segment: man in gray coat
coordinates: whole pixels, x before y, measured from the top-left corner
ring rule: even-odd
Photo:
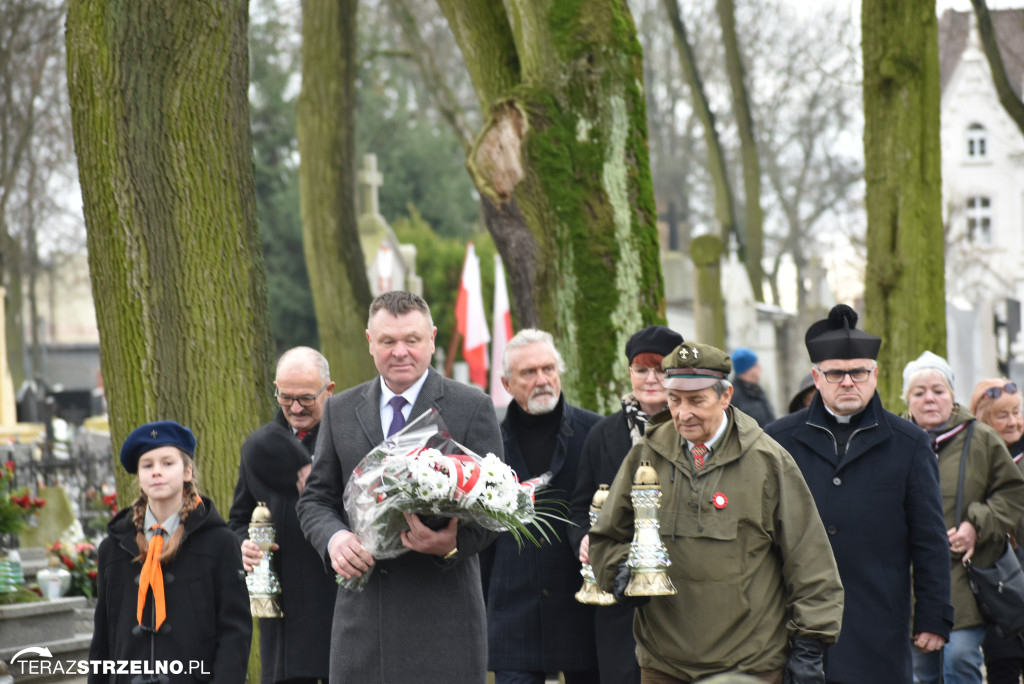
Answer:
[[[325,407],[312,470],[297,509],[304,535],[322,553],[327,570],[350,579],[376,567],[362,592],[338,589],[331,638],[330,684],[364,682],[385,684],[486,682],[486,621],[477,553],[493,541],[497,534],[453,519],[437,532],[424,525],[416,515],[406,515],[410,529],[402,533],[402,542],[411,552],[390,560],[374,560],[349,527],[342,501],[344,487],[353,469],[368,452],[410,420],[433,407],[439,411],[455,440],[482,456],[490,452],[502,457],[502,443],[492,401],[479,390],[439,376],[430,366],[436,332],[427,303],[412,293],[396,291],[379,295],[370,306],[367,337],[380,376],[330,398]]]

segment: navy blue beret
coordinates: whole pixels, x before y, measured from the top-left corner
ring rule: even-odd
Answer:
[[[136,474],[138,467],[138,462],[142,455],[154,449],[164,446],[174,446],[193,457],[196,445],[196,439],[190,429],[176,422],[167,420],[144,424],[132,431],[125,440],[122,446],[120,458],[122,464],[128,474]]]

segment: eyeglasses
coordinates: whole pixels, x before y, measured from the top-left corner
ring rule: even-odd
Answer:
[[[993,387],[985,390],[984,395],[993,399],[997,399],[1002,395],[1004,391],[1008,394],[1014,394],[1018,392],[1018,386],[1013,382],[1009,382],[1001,387]]]
[[[657,378],[662,378],[665,376],[665,371],[661,368],[654,368],[642,366],[630,366],[629,369],[631,373],[641,378],[646,378],[650,372],[654,372]]]
[[[315,403],[320,395],[325,390],[329,383],[325,383],[321,389],[316,394],[312,395],[293,396],[279,393],[276,388],[274,395],[279,405],[284,406],[288,406],[297,401],[301,407],[306,408],[312,407]]]
[[[844,381],[845,376],[849,375],[852,381],[856,383],[865,382],[869,377],[874,368],[858,368],[847,370],[834,369],[828,370],[824,370],[817,368],[818,372],[823,375],[827,382],[833,384],[840,383]]]

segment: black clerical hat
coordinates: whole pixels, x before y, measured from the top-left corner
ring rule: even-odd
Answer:
[[[832,308],[827,318],[816,322],[810,326],[805,336],[805,342],[812,364],[831,359],[877,359],[882,339],[855,328],[859,316],[852,308],[844,304],[839,304]]]

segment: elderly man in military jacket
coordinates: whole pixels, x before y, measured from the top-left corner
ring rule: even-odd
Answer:
[[[722,672],[743,672],[773,683],[814,684],[824,683],[823,656],[827,646],[838,638],[843,606],[843,590],[825,532],[808,489],[793,459],[747,415],[731,407],[730,359],[723,351],[706,344],[684,342],[663,360],[671,421],[648,426],[644,441],[633,447],[616,477],[596,525],[590,531],[590,558],[600,585],[622,601],[638,601],[625,593],[632,572],[625,563],[634,531],[634,511],[630,497],[634,474],[643,461],[656,471],[662,494],[659,512],[660,533],[671,561],[667,573],[678,594],[653,597],[638,607],[633,627],[644,683],[690,682]]]

